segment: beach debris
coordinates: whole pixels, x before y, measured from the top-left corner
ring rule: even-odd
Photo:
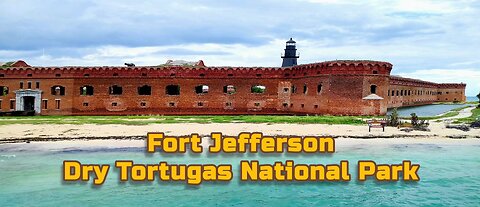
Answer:
[[[468,137],[465,135],[450,135],[446,137],[449,137],[447,138],[456,139],[465,139]]]
[[[401,128],[400,131],[409,132],[414,131],[414,129],[412,128]]]
[[[462,124],[458,125],[450,125],[446,126],[446,128],[455,129],[461,130],[466,132],[470,130],[470,127],[466,125]]]
[[[480,128],[480,119],[477,119],[476,121],[470,124],[470,127],[473,128]]]

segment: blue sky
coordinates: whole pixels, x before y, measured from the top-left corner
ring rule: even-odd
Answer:
[[[204,60],[207,66],[281,66],[280,55],[289,37],[296,39],[300,55],[299,64],[339,59],[365,59],[391,62],[394,66],[392,74],[438,82],[467,82],[467,95],[474,96],[480,91],[480,1],[466,0],[443,1],[439,0],[392,0],[388,1],[374,0],[351,1],[345,0],[298,0],[294,1],[262,0],[227,1],[215,0],[137,1],[117,0],[113,1],[91,0],[1,0],[0,5],[0,62],[21,59],[34,66],[71,65],[121,65],[125,62],[133,62],[139,65],[156,65],[164,63],[169,59]]]

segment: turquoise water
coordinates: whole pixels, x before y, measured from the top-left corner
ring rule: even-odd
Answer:
[[[409,107],[405,107],[397,108],[397,111],[401,117],[409,117],[411,113],[416,113],[418,117],[419,116],[435,116],[449,111],[453,109],[459,108],[469,105],[467,104],[457,104],[453,105],[453,104],[448,105],[439,104],[435,104],[431,105],[415,106]],[[391,113],[393,109],[388,109],[388,110],[387,114],[391,114]]]
[[[410,144],[401,144],[371,147],[370,145],[359,144],[351,147],[338,147],[336,153],[330,156],[324,155],[307,156],[293,155],[266,156],[254,155],[209,156],[205,153],[200,156],[171,156],[165,157],[158,154],[151,156],[144,155],[144,148],[120,148],[110,149],[66,148],[58,150],[44,150],[28,151],[15,145],[0,145],[0,206],[181,206],[480,206],[480,145],[467,146],[462,145]],[[62,161],[73,158],[83,163],[113,164],[115,160],[130,159],[139,163],[157,163],[163,160],[172,164],[189,163],[204,163],[224,164],[229,163],[234,166],[234,179],[226,183],[203,183],[198,187],[189,187],[183,182],[166,182],[119,183],[115,168],[111,169],[106,182],[102,187],[92,187],[91,183],[62,183]],[[238,163],[244,159],[258,159],[262,163],[270,163],[292,159],[297,163],[337,164],[342,160],[349,160],[352,181],[344,183],[302,182],[287,183],[275,182],[238,182]],[[357,160],[373,160],[379,163],[399,164],[403,160],[410,160],[421,165],[419,173],[421,179],[418,183],[365,181],[364,183],[356,182],[356,164]]]

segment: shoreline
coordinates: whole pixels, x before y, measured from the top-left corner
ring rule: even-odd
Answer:
[[[10,143],[6,143],[0,144],[1,155],[6,152],[36,152],[74,150],[80,149],[85,150],[119,149],[130,148],[146,148],[146,141],[139,139],[125,139],[121,140],[103,139],[92,139],[88,140],[84,139],[74,139],[72,140],[46,141],[40,141],[29,143],[24,142]],[[365,139],[343,138],[335,138],[335,152],[336,152],[358,148],[360,146],[366,146],[377,149],[400,145],[427,145],[450,146],[480,146],[480,139],[460,139],[438,138],[403,138],[391,139],[387,138]],[[204,149],[207,149],[212,143],[210,139],[204,136],[201,144]],[[246,154],[244,153],[236,153],[239,154]]]
[[[86,141],[84,142],[93,141],[134,141],[138,140],[145,141],[147,136],[114,136],[100,137],[96,136],[84,137],[51,137],[45,138],[41,137],[21,138],[4,139],[0,139],[0,145],[4,144],[21,143],[36,143],[51,142],[74,141]],[[480,135],[471,137],[459,135],[455,136],[440,137],[435,135],[434,136],[416,135],[401,135],[379,136],[374,135],[368,136],[333,136],[324,135],[315,137],[331,137],[337,140],[340,139],[351,139],[366,140],[385,139],[389,140],[394,139],[417,140],[419,139],[430,140],[476,140],[476,139],[480,140]],[[285,135],[279,134],[273,136],[292,136],[290,135]],[[208,135],[204,135],[200,134],[201,137],[208,137]]]

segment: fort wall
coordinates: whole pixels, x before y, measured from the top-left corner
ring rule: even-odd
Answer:
[[[392,65],[386,62],[372,61],[329,61],[288,67],[223,67],[183,66],[127,67],[11,67],[0,69],[0,86],[8,87],[8,93],[3,95],[0,107],[2,111],[19,110],[15,103],[13,109],[10,102],[18,99],[16,92],[29,91],[41,93],[41,115],[122,115],[145,114],[300,114],[361,115],[381,115],[386,113],[387,108],[414,105],[428,104],[437,101],[465,101],[465,84],[439,84],[412,79],[390,76]]]
[[[388,93],[388,108],[408,106],[422,105],[429,104],[436,102],[466,102],[465,90],[466,84],[461,83],[459,84],[440,84],[414,79],[406,78],[395,76],[390,76],[390,85]]]

